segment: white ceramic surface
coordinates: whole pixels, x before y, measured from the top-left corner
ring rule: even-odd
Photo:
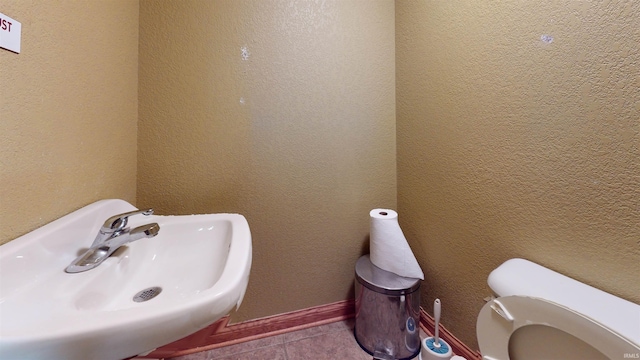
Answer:
[[[102,200],[76,211],[0,247],[0,359],[121,359],[149,351],[200,330],[224,316],[242,301],[248,282],[252,256],[251,236],[247,220],[239,214],[220,214],[173,216],[134,216],[129,219],[129,226],[133,227],[153,222],[160,224],[160,232],[156,237],[140,240],[126,245],[95,269],[75,274],[65,273],[64,268],[92,243],[100,227],[108,217],[136,209],[124,200]],[[153,299],[138,303],[131,299],[141,290],[154,286],[162,287],[162,292]]]
[[[640,306],[580,282],[524,259],[510,259],[489,274],[488,283],[497,298],[489,300],[480,311],[476,325],[479,348],[484,358],[491,359],[527,358],[580,360],[585,359],[614,359],[632,357],[640,351]]]
[[[517,258],[508,260],[491,272],[488,278],[488,284],[495,294],[501,297],[505,296],[518,295],[544,299],[576,311],[594,320],[615,331],[640,347],[640,305],[615,296],[527,260]]]

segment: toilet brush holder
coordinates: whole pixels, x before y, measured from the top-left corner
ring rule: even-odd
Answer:
[[[429,337],[422,340],[421,345],[421,349],[419,357],[420,360],[448,360],[452,358],[453,354],[450,345],[445,341],[441,339],[438,339],[438,344],[435,343],[435,337]]]

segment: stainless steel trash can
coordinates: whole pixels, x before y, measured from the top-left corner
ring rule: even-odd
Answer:
[[[402,277],[390,272],[380,269],[370,262],[369,254],[358,258],[355,268],[356,311],[354,333],[356,340],[363,350],[377,358],[390,360],[403,359],[411,359],[418,355],[420,351],[419,322],[420,316],[420,279]]]

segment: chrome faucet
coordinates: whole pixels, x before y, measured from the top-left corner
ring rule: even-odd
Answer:
[[[131,229],[127,227],[128,217],[140,214],[147,216],[153,214],[153,209],[146,210],[137,210],[113,216],[107,219],[99,231],[90,248],[86,250],[83,254],[77,257],[65,270],[68,273],[76,273],[86,271],[94,268],[99,265],[123,245],[144,238],[156,237],[161,227],[156,223],[152,223],[144,225]]]

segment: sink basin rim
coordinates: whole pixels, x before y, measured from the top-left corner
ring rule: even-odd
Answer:
[[[28,344],[49,342],[67,338],[91,338],[124,327],[145,331],[143,323],[151,321],[158,326],[169,321],[183,323],[182,328],[189,328],[192,333],[214,321],[205,320],[213,314],[221,316],[227,313],[241,302],[247,285],[252,259],[251,233],[245,217],[239,214],[225,213],[217,214],[160,216],[153,216],[168,222],[203,216],[210,216],[222,221],[229,221],[232,232],[229,249],[221,275],[211,287],[197,292],[197,297],[189,298],[188,301],[176,303],[171,309],[163,308],[151,300],[136,307],[101,313],[96,317],[99,327],[92,324],[77,327],[70,322],[69,326],[62,326],[59,330],[32,334],[28,336],[16,336],[4,331],[0,340],[0,355],[6,349]],[[42,243],[47,237],[73,225],[77,218],[77,212],[82,210],[86,214],[100,213],[107,208],[114,214],[136,209],[124,200],[110,199],[96,202],[53,221],[46,225],[0,247],[0,257],[18,255],[30,246],[38,246],[47,251],[51,251],[51,247]],[[85,227],[91,228],[93,236],[106,217],[101,216]],[[163,329],[168,335],[179,338],[189,334],[180,334]],[[74,253],[63,256],[59,262],[67,262],[72,260]],[[126,318],[111,317],[116,312]],[[63,271],[66,264],[62,264],[58,270]],[[83,276],[79,274],[65,274],[69,276]],[[12,295],[4,293],[0,296],[7,297]],[[153,241],[153,239],[144,239],[140,241]],[[86,272],[97,271],[100,267]],[[83,245],[73,244],[76,248]],[[93,240],[88,238],[87,244]],[[81,321],[81,318],[73,320]]]

